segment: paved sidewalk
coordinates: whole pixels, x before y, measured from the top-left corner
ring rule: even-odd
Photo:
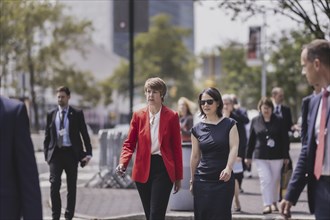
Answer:
[[[90,164],[83,169],[79,168],[78,179],[78,187],[75,220],[97,219],[102,220],[112,220],[116,219],[121,220],[144,220],[143,209],[136,189],[111,189],[89,188],[83,186],[98,173],[98,166],[100,154],[100,149],[96,146],[93,150],[93,157]],[[244,178],[242,187],[245,192],[240,194],[240,200],[242,209],[242,213],[233,213],[233,219],[242,219],[246,220],[253,219],[282,219],[279,213],[275,213],[266,215],[261,214],[263,208],[262,205],[259,182],[254,164],[253,163],[252,178]],[[49,180],[48,166],[44,161],[42,152],[36,152],[36,156],[40,175],[39,176],[42,188],[44,220],[51,219],[51,214],[49,200]],[[292,219],[300,220],[310,220],[315,218],[309,212],[307,201],[306,188],[300,197],[297,205],[292,208]],[[172,211],[171,201],[167,213],[167,220],[193,220],[193,211]],[[290,154],[295,165],[300,151],[300,144],[292,144]],[[62,207],[66,207],[66,191],[65,176],[63,173],[62,180]]]
[[[77,198],[76,215],[77,217],[85,219],[131,219],[145,219],[143,215],[143,210],[137,191],[134,189],[109,189],[87,188],[82,186],[78,188]],[[244,193],[240,194],[240,200],[242,208],[242,212],[233,214],[233,219],[283,219],[278,212],[266,215],[261,214],[263,208],[260,190],[259,182],[255,168],[252,171],[253,178],[244,178],[242,188],[244,189]],[[309,214],[306,191],[306,188],[301,196],[297,205],[292,208],[292,219],[314,219],[314,217]],[[169,208],[167,215],[167,219],[193,219],[193,211],[173,211]],[[295,165],[300,150],[300,144],[293,144],[291,148],[291,155]],[[65,197],[65,193],[64,191],[61,198]]]

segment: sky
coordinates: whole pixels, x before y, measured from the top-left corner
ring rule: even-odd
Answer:
[[[203,1],[203,4],[195,3],[195,52],[199,53],[203,51],[208,52],[212,50],[216,46],[225,44],[229,40],[235,40],[242,43],[248,43],[249,26],[262,26],[264,22],[262,16],[257,16],[248,21],[243,23],[239,18],[235,21],[231,21],[230,15],[226,15],[224,11],[215,7],[212,11],[212,7],[217,2],[209,0],[211,1]],[[265,18],[267,26],[266,31],[266,37],[272,36],[277,33],[279,33],[281,29],[287,29],[292,28],[298,24],[285,17],[281,16],[270,16]]]

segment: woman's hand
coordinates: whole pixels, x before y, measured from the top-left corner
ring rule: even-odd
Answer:
[[[190,185],[189,189],[192,194],[193,194],[193,182],[194,181],[190,180]]]
[[[227,182],[231,177],[232,169],[231,169],[228,167],[227,167],[220,173],[219,180],[224,180],[222,181]]]
[[[181,180],[176,180],[174,184],[173,194],[175,194],[180,190],[181,186]]]
[[[245,164],[249,167],[251,165],[252,161],[251,159],[245,159]]]
[[[116,168],[116,174],[122,177],[126,176],[125,175],[126,168],[125,168],[123,164],[119,164]]]

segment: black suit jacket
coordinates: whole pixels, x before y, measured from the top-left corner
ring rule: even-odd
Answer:
[[[233,111],[230,115],[230,118],[234,119],[237,123],[237,127],[239,138],[239,142],[238,155],[236,156],[243,158],[245,158],[246,147],[247,143],[247,139],[245,127],[246,121],[246,119],[248,124],[249,119],[243,115],[241,115],[237,114],[237,111]]]
[[[314,167],[316,151],[315,132],[315,124],[319,106],[322,96],[322,92],[311,99],[310,102],[308,116],[308,126],[307,144],[302,145],[302,149],[295,169],[287,189],[287,193],[285,199],[291,202],[295,205],[298,200],[300,195],[306,184],[308,185],[307,191],[308,197],[308,202],[311,213],[314,213],[314,190],[316,179],[314,175]]]
[[[24,220],[42,220],[42,207],[38,173],[33,146],[30,135],[29,121],[25,105],[21,102],[5,98],[0,96],[0,219],[4,219],[8,220],[12,219],[16,220],[21,218],[22,216]]]
[[[316,95],[312,94],[308,96],[303,98],[302,102],[301,111],[302,122],[301,127],[301,141],[303,145],[306,144],[307,144],[307,131],[308,125],[307,127],[308,116],[308,112],[310,101],[310,100]]]
[[[289,107],[284,105],[281,105],[281,109],[282,117],[284,121],[284,125],[288,132],[291,131],[291,128],[293,124],[292,119],[291,111]]]
[[[89,135],[87,129],[83,113],[83,111],[74,108],[69,105],[69,111],[67,115],[69,123],[69,135],[72,146],[76,160],[79,161],[86,155],[92,155],[92,148]],[[57,134],[55,121],[56,115],[59,109],[57,108],[50,111],[47,115],[47,119],[45,133],[44,148],[45,160],[49,163],[52,158],[55,148],[57,144]]]
[[[289,139],[287,133],[283,128],[283,119],[278,117],[274,114],[272,114],[270,122],[270,127],[268,130],[267,128],[262,115],[260,113],[257,117],[253,118],[251,122],[250,133],[246,155],[246,158],[251,159],[254,153],[254,158],[259,159],[289,159]],[[267,135],[275,141],[275,146],[271,148],[267,146]]]

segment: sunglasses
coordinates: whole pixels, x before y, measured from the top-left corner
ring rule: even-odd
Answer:
[[[202,106],[204,106],[207,102],[208,105],[212,105],[214,102],[214,100],[212,99],[208,99],[206,100],[199,100],[199,104]]]

